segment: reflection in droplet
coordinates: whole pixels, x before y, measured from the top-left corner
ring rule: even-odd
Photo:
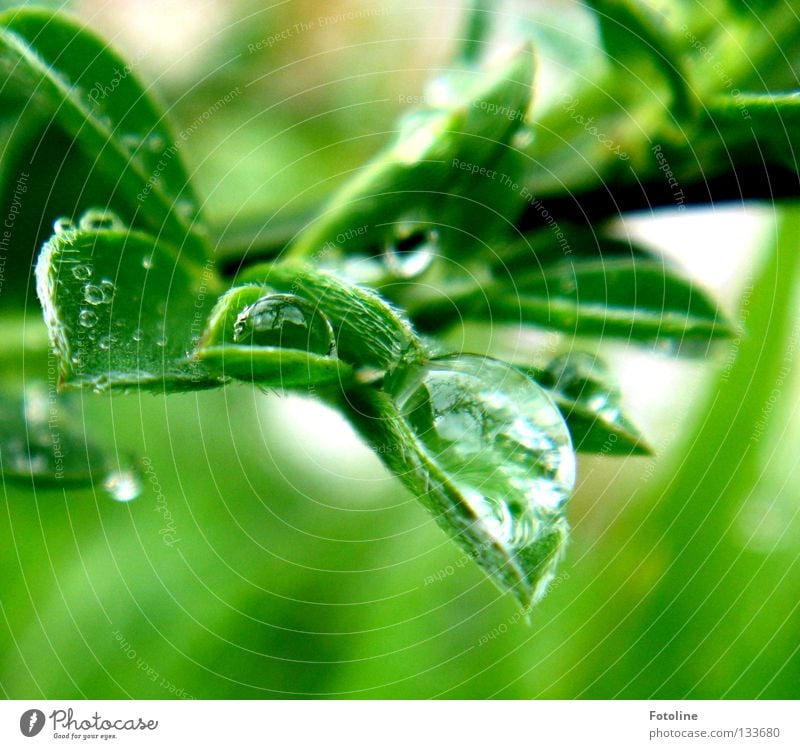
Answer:
[[[575,485],[575,460],[568,429],[558,409],[546,391],[514,367],[499,361],[470,355],[442,357],[400,375],[390,387],[400,410],[433,459],[447,474],[464,498],[476,519],[497,542],[517,550],[529,547],[548,536],[551,543],[554,525],[562,537],[566,534],[564,505]],[[537,585],[544,586],[548,580],[542,579]]]
[[[135,472],[131,469],[124,469],[113,471],[107,475],[103,483],[103,487],[114,500],[121,502],[128,502],[137,498],[140,494],[142,490],[141,481]]]
[[[244,308],[238,315],[234,325],[234,342],[250,345],[301,350],[324,356],[331,355],[335,348],[333,331],[330,323],[324,314],[307,300],[292,294],[269,294]]]

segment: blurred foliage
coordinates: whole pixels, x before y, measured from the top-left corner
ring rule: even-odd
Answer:
[[[243,698],[307,696],[371,697],[796,698],[800,681],[796,454],[780,449],[798,431],[794,403],[799,217],[790,207],[738,316],[747,326],[728,345],[728,366],[710,354],[715,379],[690,428],[658,462],[629,461],[626,479],[583,489],[573,506],[574,543],[530,626],[513,598],[500,595],[467,554],[452,545],[417,504],[397,488],[366,449],[357,450],[356,478],[320,457],[290,422],[303,416],[324,424],[330,415],[244,387],[175,395],[75,395],[72,414],[113,457],[137,455],[145,491],[134,503],[113,503],[99,484],[81,489],[3,477],[0,687],[5,698]],[[452,58],[458,34],[446,15],[426,24],[399,3],[269,43],[275,34],[320,17],[319,4],[292,2],[271,10],[251,1],[218,5],[220,29],[205,35],[204,52],[181,65],[163,56],[163,45],[122,38],[127,59],[139,62],[170,114],[202,208],[216,228],[215,240],[231,262],[278,253],[308,222],[307,216],[361,165],[397,139],[396,115],[422,93],[421,82]],[[795,3],[762,4],[756,16],[744,4],[684,2],[646,4],[673,33],[665,42],[691,73],[690,92],[710,103],[690,129],[680,120],[697,102],[675,103],[675,70],[665,71],[657,35],[644,51],[613,41],[613,18],[601,26],[580,2],[525,3],[527,21],[518,23],[519,3],[495,21],[491,46],[532,35],[539,49],[540,81],[527,178],[535,195],[559,195],[597,210],[578,245],[635,271],[644,252],[659,291],[673,282],[672,269],[634,245],[615,246],[602,221],[625,209],[643,207],[638,187],[667,183],[653,147],[659,144],[687,194],[699,183],[701,200],[710,199],[707,177],[735,180],[734,163],[794,170],[793,101],[779,110],[755,95],[797,87]],[[10,161],[6,147],[0,168],[6,190],[28,169],[55,175],[37,180],[13,231],[26,235],[31,255],[5,267],[3,294],[3,386],[9,400],[18,381],[53,388],[55,361],[46,355],[36,308],[22,314],[22,299],[32,300],[29,265],[56,215],[76,216],[89,203],[125,211],[125,200],[57,124],[37,132]],[[442,322],[431,300],[391,276],[374,285],[409,310],[420,309],[419,327]],[[526,264],[526,251],[546,259],[550,228],[532,225],[504,260]],[[696,286],[675,271],[684,311],[698,304],[707,319],[716,315]],[[585,127],[589,118],[632,158],[624,164]],[[611,183],[634,187],[609,209],[597,197]],[[5,143],[20,133],[14,112],[0,122]],[[738,197],[772,200],[737,182]],[[448,291],[469,301],[479,291],[467,285]],[[620,424],[633,448],[639,435],[624,419]],[[75,9],[88,19],[97,4],[83,1]],[[741,123],[741,105],[754,117],[752,128]],[[333,3],[325,15],[345,12],[346,3]],[[597,2],[599,13],[622,4]]]

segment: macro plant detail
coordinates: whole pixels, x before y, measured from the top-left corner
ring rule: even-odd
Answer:
[[[536,41],[524,38],[496,53],[490,3],[475,3],[465,25],[463,45],[450,68],[430,82],[418,105],[402,116],[390,141],[312,212],[267,246],[254,236],[222,256],[165,114],[134,72],[114,78],[126,62],[90,30],[63,14],[19,8],[0,15],[4,147],[0,188],[12,196],[22,173],[56,193],[83,183],[79,211],[43,215],[52,232],[27,219],[14,228],[15,284],[27,284],[28,258],[35,261],[35,283],[66,407],[73,389],[178,393],[225,387],[237,382],[312,395],[338,411],[471,559],[526,609],[543,596],[568,545],[568,502],[576,483],[576,453],[616,456],[647,455],[652,450],[624,408],[625,395],[609,374],[596,342],[611,338],[687,357],[709,351],[738,333],[710,296],[673,262],[621,235],[611,219],[623,210],[709,202],[757,152],[779,176],[796,169],[793,159],[772,137],[777,122],[795,123],[798,99],[776,75],[774,94],[743,73],[736,92],[696,62],[691,44],[705,22],[684,3],[671,4],[668,24],[646,4],[628,0],[592,0],[584,9],[596,29],[596,80],[585,79],[540,105]],[[20,405],[20,391],[9,397],[1,444],[5,478],[92,482],[99,473],[122,499],[134,494],[133,481],[96,447],[63,446],[72,458],[59,476],[44,458],[50,437]],[[556,347],[529,347],[510,363],[455,344],[452,331],[465,322],[550,331],[559,337]],[[68,142],[68,166],[53,173],[47,149],[60,154]],[[32,194],[24,209],[31,215],[51,202]],[[117,86],[99,96],[93,83],[114,79]],[[744,27],[748,22],[732,2],[731,18]],[[92,435],[69,435],[83,446]],[[726,13],[724,2],[705,5]]]

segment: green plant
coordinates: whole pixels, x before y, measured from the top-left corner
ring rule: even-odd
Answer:
[[[704,21],[679,2],[669,27],[642,3],[592,2],[606,51],[596,81],[562,97],[541,116],[535,112],[535,53],[527,40],[499,61],[488,62],[482,52],[491,39],[490,10],[478,2],[468,22],[468,41],[451,70],[431,84],[424,104],[402,118],[393,141],[286,237],[254,250],[252,239],[226,251],[224,268],[165,117],[134,75],[114,76],[125,63],[87,30],[60,14],[19,8],[0,15],[0,59],[6,145],[0,165],[1,187],[12,197],[24,173],[40,194],[31,194],[14,233],[14,250],[23,256],[41,240],[41,216],[56,223],[36,261],[36,286],[63,388],[144,389],[168,393],[225,386],[232,381],[309,393],[338,409],[461,546],[494,580],[527,607],[546,590],[567,539],[566,503],[575,483],[575,450],[610,455],[645,454],[650,448],[622,410],[621,395],[607,375],[591,341],[612,337],[690,355],[733,333],[710,297],[665,258],[615,235],[609,219],[623,209],[712,198],[709,176],[723,181],[747,163],[755,143],[775,172],[795,167],[774,136],[775,122],[794,122],[796,103],[790,94],[725,92],[718,77],[693,62],[690,41]],[[455,350],[449,332],[462,321],[548,328],[566,337],[556,350],[529,351],[512,364]],[[68,142],[69,155],[55,174],[47,151],[61,153]],[[117,81],[110,93],[92,91],[94,81]],[[52,194],[70,196],[65,206],[53,206]],[[778,70],[768,85],[784,85]],[[91,459],[79,477],[93,473]],[[752,21],[731,15],[743,28]],[[17,472],[32,473],[30,460]]]

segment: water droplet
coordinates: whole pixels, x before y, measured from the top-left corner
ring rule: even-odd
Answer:
[[[77,227],[71,219],[64,217],[60,217],[53,223],[53,228],[57,235],[64,235],[75,231]]]
[[[104,488],[113,499],[120,502],[128,502],[137,498],[140,494],[142,489],[140,480],[136,473],[130,469],[124,469],[113,471],[107,475],[103,483]]]
[[[621,406],[619,389],[610,385],[605,367],[601,361],[592,355],[582,352],[572,352],[556,358],[549,363],[541,379],[545,384],[606,421],[612,422],[621,420]]]
[[[133,332],[132,337],[133,341],[138,342],[142,341],[143,333],[141,328],[135,328],[137,329]]]
[[[296,349],[324,356],[330,355],[335,349],[333,329],[326,316],[307,300],[292,294],[270,294],[245,307],[237,317],[234,326],[234,342],[257,346]]]
[[[85,328],[90,329],[96,324],[97,320],[97,316],[95,312],[91,310],[87,309],[82,309],[79,314],[79,324]]]
[[[107,335],[100,338],[98,342],[98,347],[102,350],[108,351],[115,342],[114,336]]]
[[[141,147],[142,140],[139,136],[133,133],[125,133],[120,138],[120,142],[125,149],[131,152],[137,151]]]
[[[110,281],[104,279],[98,285],[92,284],[85,284],[83,288],[83,294],[86,302],[94,306],[110,303],[112,301],[115,289],[114,284]]]
[[[153,255],[146,255],[142,260],[142,267],[147,270],[150,270],[153,266]]]
[[[81,264],[75,265],[72,269],[72,274],[75,279],[80,281],[84,281],[89,279],[92,275],[92,268],[87,264]]]
[[[196,217],[197,211],[197,207],[193,201],[189,199],[179,199],[174,205],[175,211],[185,222],[192,222]]]
[[[166,336],[161,336],[163,337],[158,338],[155,342],[158,347],[165,347],[167,344],[167,340],[168,340]]]
[[[125,224],[116,213],[106,209],[90,209],[83,214],[79,220],[79,228],[86,231],[107,230],[122,230],[126,228]]]
[[[384,261],[388,270],[396,277],[406,279],[416,278],[426,271],[430,266],[437,254],[438,232],[424,225],[414,223],[400,224],[396,231],[394,240],[387,248],[384,254]]]
[[[165,140],[159,133],[152,133],[146,138],[145,144],[148,150],[154,153],[157,153],[163,150],[165,145]]]
[[[395,377],[389,388],[409,424],[435,461],[447,472],[475,515],[494,539],[503,544],[524,547],[551,531],[553,521],[562,517],[563,506],[575,485],[575,458],[568,429],[557,407],[545,390],[517,369],[500,361],[469,355],[442,357]]]
[[[527,127],[522,127],[512,136],[512,146],[517,149],[524,150],[530,147],[534,143],[535,137],[533,130]]]

